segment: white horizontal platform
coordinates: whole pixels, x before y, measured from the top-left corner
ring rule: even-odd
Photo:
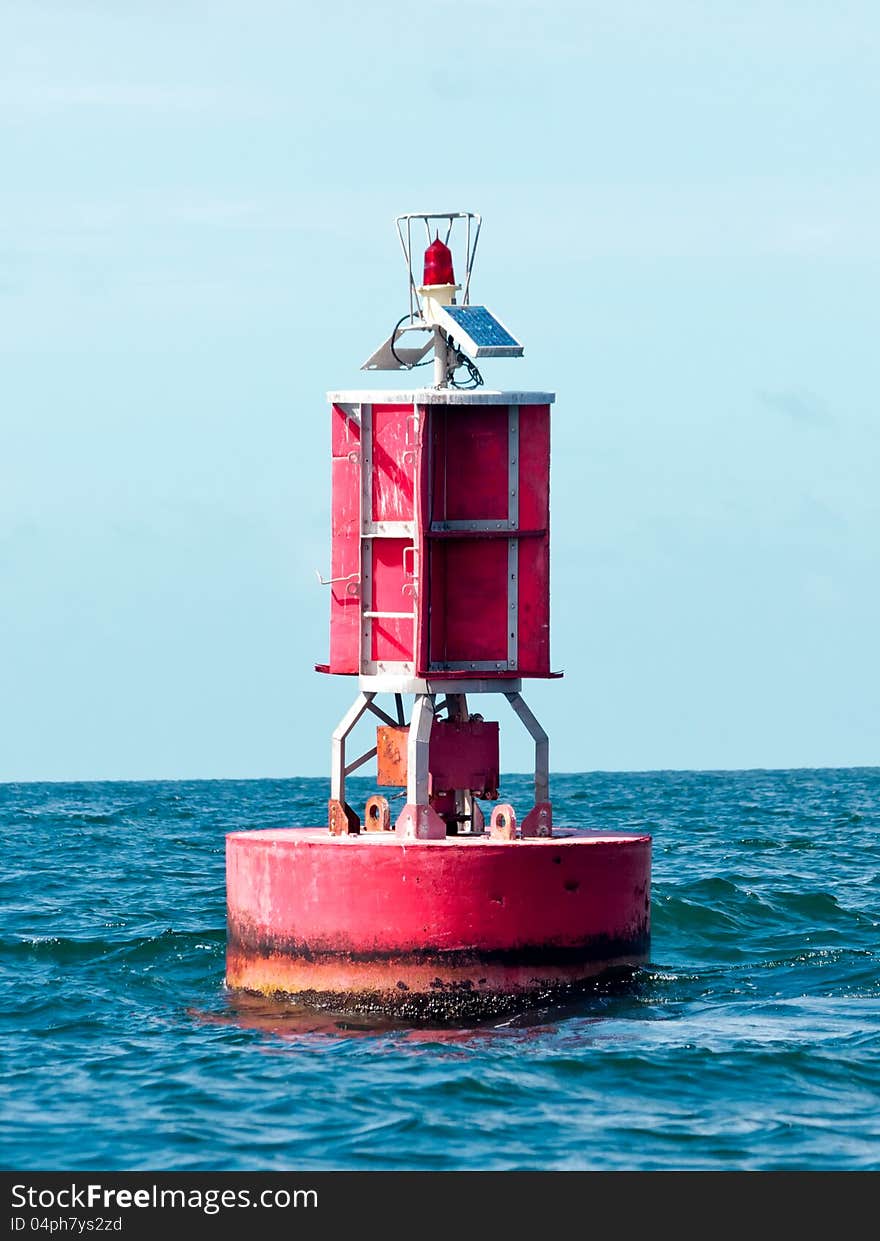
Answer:
[[[386,673],[377,675],[359,675],[359,687],[362,692],[369,693],[434,694],[484,694],[521,692],[523,681],[519,678],[463,678],[459,680],[445,679],[422,679],[403,674]]]
[[[510,405],[542,405],[555,403],[555,393],[544,392],[504,391],[482,389],[475,391],[450,388],[424,388],[408,390],[390,390],[372,389],[327,392],[328,401],[335,404],[360,403],[374,404],[378,403],[397,404],[489,405],[503,404]]]

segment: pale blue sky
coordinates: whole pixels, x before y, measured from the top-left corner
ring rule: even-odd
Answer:
[[[485,364],[487,384],[557,390],[553,439],[553,660],[566,679],[526,688],[551,737],[554,769],[839,765],[880,763],[880,454],[877,412],[880,10],[875,3],[550,3],[326,3],[1,0],[0,10],[0,780],[324,774],[329,734],[355,687],[310,671],[327,654],[327,600],[312,572],[328,565],[328,389],[364,385],[357,367],[407,307],[405,277],[391,221],[401,210],[480,210],[485,222],[473,288],[527,344],[525,360]],[[529,746],[504,707],[503,765],[526,769]]]

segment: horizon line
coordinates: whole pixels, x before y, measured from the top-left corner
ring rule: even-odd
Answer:
[[[600,768],[577,771],[551,771],[550,778],[568,776],[693,774],[697,775],[767,773],[854,771],[879,771],[880,764],[854,764],[820,766],[778,766],[714,767]],[[258,783],[303,780],[330,781],[329,775],[240,776],[146,777],[51,778],[45,779],[0,779],[0,788],[25,785],[124,784]],[[532,771],[509,771],[501,774],[506,777],[534,778]],[[369,776],[350,775],[347,780],[369,780]]]

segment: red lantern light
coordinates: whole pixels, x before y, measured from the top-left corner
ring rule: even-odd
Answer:
[[[438,237],[429,246],[425,252],[424,261],[424,274],[423,283],[424,287],[455,284],[451,251]]]

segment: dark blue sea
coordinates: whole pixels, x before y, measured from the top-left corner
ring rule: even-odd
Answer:
[[[652,962],[628,985],[608,986],[564,1008],[543,1009],[473,1028],[430,1029],[290,1011],[266,1002],[240,1001],[224,991],[224,832],[322,822],[327,791],[325,780],[0,785],[0,1043],[0,1166],[9,1169],[289,1170],[343,1169],[880,1169],[880,768],[833,770],[557,775],[552,789],[559,824],[650,832],[654,835]],[[503,791],[516,804],[528,801],[526,778],[510,777]]]

